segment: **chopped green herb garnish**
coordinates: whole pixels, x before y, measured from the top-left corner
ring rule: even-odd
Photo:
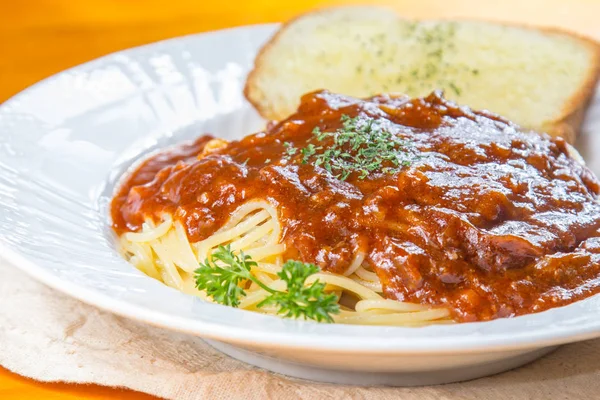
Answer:
[[[265,160],[265,161],[263,162],[267,164],[271,162],[271,159],[269,158]]]
[[[454,91],[456,95],[460,95],[461,93],[461,91],[454,83],[450,82],[449,85],[450,88]]]
[[[333,322],[331,315],[339,313],[338,297],[333,293],[325,294],[325,284],[317,280],[306,286],[307,277],[319,272],[319,268],[312,264],[292,260],[288,260],[277,275],[287,286],[287,291],[274,290],[263,283],[251,273],[251,267],[258,265],[250,257],[242,252],[235,255],[229,246],[219,246],[212,256],[212,261],[207,259],[194,273],[196,286],[199,290],[203,290],[217,303],[235,307],[239,306],[241,297],[247,296],[241,284],[249,280],[255,283],[269,294],[264,300],[257,304],[257,309],[271,304],[277,307],[277,312],[285,317],[311,319],[320,322]]]
[[[370,172],[380,171],[387,174],[395,173],[401,168],[409,163],[406,157],[406,152],[400,151],[407,146],[405,141],[383,129],[375,119],[369,117],[363,118],[356,117],[352,118],[347,115],[341,115],[342,128],[332,132],[326,132],[317,127],[312,132],[317,141],[324,142],[322,146],[316,146],[312,143],[300,150],[303,164],[310,163],[317,167],[321,167],[333,174],[340,180],[345,180],[353,173],[358,173],[358,179],[365,179]],[[291,152],[288,146],[287,155],[294,155],[296,151]]]
[[[438,49],[432,51],[427,54],[428,56],[437,58],[441,58],[442,56],[443,50],[442,48],[438,48]]]
[[[306,147],[300,150],[303,157],[302,159],[302,163],[305,164],[307,163],[309,158],[316,153],[317,150],[321,150],[322,148],[323,147],[319,146],[318,147],[311,143]],[[319,131],[318,135],[322,134]]]
[[[293,147],[292,143],[288,142],[284,142],[284,146],[286,149],[286,154],[289,156],[291,156],[295,154],[297,150],[295,147]]]
[[[312,132],[320,142],[322,140],[327,136],[327,133],[326,132],[322,132],[320,128],[319,127],[315,127]]]

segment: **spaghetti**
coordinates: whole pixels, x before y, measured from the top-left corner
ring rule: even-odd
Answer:
[[[164,215],[162,223],[156,224],[149,219],[145,221],[140,232],[127,232],[120,236],[120,248],[125,257],[141,271],[183,292],[209,300],[205,293],[195,288],[193,273],[201,262],[210,257],[219,246],[230,245],[232,250],[249,255],[257,264],[251,273],[266,285],[281,290],[285,289],[283,282],[277,278],[284,260],[285,246],[280,241],[281,225],[274,207],[264,200],[246,202],[234,212],[228,222],[211,236],[198,242],[190,243],[180,222],[176,221],[169,215]],[[387,300],[382,295],[381,285],[376,275],[360,266],[365,254],[361,253],[354,260],[347,272],[347,276],[321,272],[310,277],[308,283],[318,280],[326,284],[326,291],[338,294],[338,298],[350,297],[357,300],[353,307],[342,306],[340,314],[333,316],[335,322],[351,324],[417,326],[434,322],[449,323],[449,311],[444,308],[434,308],[417,304]],[[264,300],[268,293],[254,284],[246,289],[247,295],[241,301],[239,308],[276,315],[276,310],[272,308],[256,308],[257,304]]]

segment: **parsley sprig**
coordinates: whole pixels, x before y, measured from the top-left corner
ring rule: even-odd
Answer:
[[[382,128],[373,118],[361,118],[357,117],[351,118],[347,115],[341,115],[342,127],[333,132],[325,132],[316,127],[312,132],[316,140],[320,142],[327,141],[332,143],[330,145],[316,146],[312,143],[299,151],[302,156],[301,163],[311,163],[315,166],[321,166],[341,180],[345,180],[353,173],[358,173],[358,179],[365,179],[371,172],[380,171],[387,174],[395,173],[402,167],[410,164],[406,156],[406,142]],[[285,143],[287,157],[290,158],[297,153],[297,149],[290,143]]]
[[[248,280],[254,282],[270,294],[264,300],[257,304],[258,308],[270,305],[277,306],[277,312],[285,317],[311,319],[320,322],[333,322],[331,315],[339,313],[339,307],[336,294],[328,294],[324,292],[325,284],[317,280],[307,286],[306,279],[320,270],[315,265],[292,260],[287,261],[277,275],[287,284],[287,292],[274,290],[262,282],[251,273],[251,268],[258,264],[242,252],[235,254],[229,246],[219,246],[212,256],[212,260],[205,260],[195,272],[196,287],[200,290],[205,290],[208,296],[212,297],[215,302],[229,306],[238,307],[240,303],[240,298],[246,296],[245,290],[241,287],[241,283]]]

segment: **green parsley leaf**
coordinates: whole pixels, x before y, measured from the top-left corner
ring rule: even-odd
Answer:
[[[205,290],[208,296],[212,297],[217,303],[235,307],[239,305],[239,298],[246,296],[245,291],[240,287],[240,283],[251,278],[250,267],[258,265],[242,252],[238,255],[233,254],[229,245],[226,247],[220,246],[212,256],[212,260],[205,260],[195,272],[195,277],[196,287],[200,290]],[[214,261],[217,260],[228,267],[226,268],[222,267]]]
[[[287,292],[277,292],[273,293],[257,305],[259,308],[266,305],[274,305],[278,307],[278,313],[288,318],[298,318],[311,319],[321,322],[333,322],[331,315],[339,313],[339,306],[337,303],[337,297],[334,293],[326,294],[324,293],[325,284],[318,281],[313,282],[310,286],[305,286],[306,279],[319,271],[318,267],[312,264],[303,263],[299,261],[289,260],[284,265],[281,272],[277,274],[287,285]]]
[[[336,294],[326,294],[324,290],[325,284],[317,280],[307,287],[306,282],[307,278],[320,270],[314,265],[292,260],[286,261],[278,275],[287,285],[287,291],[276,291],[263,283],[251,273],[251,268],[257,265],[251,258],[243,253],[234,254],[229,246],[219,246],[212,256],[212,260],[205,260],[195,272],[196,287],[200,290],[204,290],[216,303],[237,307],[240,303],[240,298],[247,295],[241,286],[244,281],[251,280],[270,294],[256,306],[260,308],[269,304],[277,307],[278,313],[288,318],[299,318],[310,319],[320,322],[333,322],[331,315],[340,313]]]

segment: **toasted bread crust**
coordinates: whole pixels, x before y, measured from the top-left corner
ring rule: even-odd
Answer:
[[[559,28],[538,28],[542,31],[567,35],[578,40],[590,49],[593,59],[584,82],[574,94],[568,99],[563,108],[560,115],[551,122],[547,132],[553,136],[561,136],[570,143],[574,143],[578,135],[588,107],[594,94],[600,74],[600,43],[588,37]],[[531,27],[521,26],[529,29],[533,29]]]
[[[552,120],[545,123],[544,129],[551,135],[564,137],[568,142],[573,143],[579,131],[588,105],[595,91],[596,85],[600,76],[600,43],[590,38],[561,28],[549,27],[538,27],[529,25],[494,22],[489,21],[491,24],[507,26],[552,34],[565,35],[577,40],[589,49],[593,58],[584,82],[578,89],[565,103],[559,115]],[[299,20],[313,16],[330,12],[340,7],[333,7],[319,10],[300,15],[285,23],[281,27],[273,36],[260,50],[255,59],[254,67],[248,75],[244,89],[244,95],[263,117],[270,120],[276,120],[286,117],[278,114],[270,108],[261,89],[257,78],[262,71],[266,56],[278,43],[282,34],[292,25]],[[458,21],[473,21],[468,19],[458,19]],[[369,7],[371,8],[388,9],[380,7]]]

